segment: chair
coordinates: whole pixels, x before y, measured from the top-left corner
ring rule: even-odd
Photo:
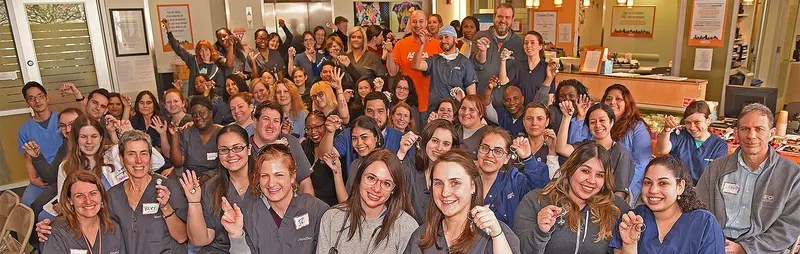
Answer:
[[[34,223],[34,214],[32,209],[22,204],[17,204],[12,210],[8,218],[12,218],[7,221],[0,232],[0,253],[16,253],[20,254],[25,252],[30,249],[29,245],[27,244],[30,237],[31,236]]]
[[[18,204],[20,199],[18,195],[12,191],[6,189],[0,196],[0,225],[4,225],[10,213],[14,207]]]

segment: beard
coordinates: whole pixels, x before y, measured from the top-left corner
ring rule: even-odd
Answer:
[[[507,24],[504,28],[499,25],[501,24],[495,24],[494,27],[495,33],[498,35],[503,36],[507,34],[508,34],[509,28]]]
[[[454,44],[452,43],[448,43],[440,42],[440,48],[445,52],[450,51],[454,46]]]

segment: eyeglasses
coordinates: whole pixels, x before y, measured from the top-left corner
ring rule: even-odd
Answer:
[[[320,99],[324,98],[324,94],[323,92],[319,92],[319,93],[312,95],[311,94],[312,99]]]
[[[398,90],[403,90],[408,91],[409,89],[409,87],[405,87],[399,86],[395,89]]]
[[[29,96],[25,99],[29,102],[39,101],[43,101],[45,99],[45,95],[43,94],[39,94],[35,96]]]
[[[487,154],[491,151],[494,157],[499,159],[504,157],[507,153],[503,148],[497,147],[492,149],[486,144],[481,144],[479,147],[478,152],[481,154]]]
[[[376,175],[370,173],[364,175],[363,180],[364,184],[368,186],[373,186],[377,183],[380,182],[380,186],[382,190],[387,191],[392,191],[395,186],[396,185],[389,180],[382,180],[378,179]]]
[[[235,153],[239,153],[245,150],[246,147],[247,149],[247,146],[237,146],[239,145],[228,148],[226,147],[218,148],[218,154],[221,155],[226,155],[230,153],[231,151]]]
[[[319,131],[326,125],[324,124],[325,123],[314,126],[306,126],[306,131],[307,133],[311,133],[313,131]]]

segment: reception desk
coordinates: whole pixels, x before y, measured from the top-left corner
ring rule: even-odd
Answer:
[[[581,82],[587,87],[590,97],[595,101],[600,101],[606,88],[614,84],[623,84],[629,89],[640,108],[666,111],[683,112],[684,108],[684,101],[689,100],[704,100],[706,92],[707,80],[691,79],[680,81],[663,80],[643,78],[635,78],[608,76],[591,74],[567,73],[559,73],[556,77],[556,83],[563,81],[561,80],[575,79]]]

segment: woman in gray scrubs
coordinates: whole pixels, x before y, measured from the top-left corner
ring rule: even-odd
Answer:
[[[400,146],[397,156],[401,161],[406,173],[406,188],[410,196],[414,212],[414,217],[419,224],[424,223],[427,212],[430,193],[429,187],[430,183],[429,179],[431,167],[440,155],[459,145],[459,141],[456,135],[455,129],[452,123],[443,119],[438,119],[432,121],[426,125],[419,136],[411,132],[406,133],[401,139]],[[416,149],[406,156],[407,152],[416,145]]]
[[[108,203],[104,206],[108,207],[111,219],[118,224],[128,253],[188,253],[185,244],[187,237],[185,220],[187,203],[185,197],[179,192],[171,197],[171,190],[179,191],[180,187],[173,181],[152,172],[151,159],[152,146],[148,134],[138,130],[132,130],[121,134],[119,147],[122,163],[129,178],[108,190]],[[48,239],[44,235],[49,235],[51,228],[45,220],[37,224],[40,241]]]
[[[257,174],[251,174],[250,181],[250,189],[257,198],[246,207],[240,208],[237,203],[231,206],[226,197],[222,199],[223,214],[221,223],[229,234],[230,240],[230,253],[288,253],[299,254],[316,252],[317,240],[320,224],[320,219],[329,206],[322,201],[309,194],[297,192],[296,171],[295,164],[288,147],[281,144],[272,144],[264,147],[255,164]]]
[[[519,244],[519,239],[508,226],[497,220],[494,214],[488,207],[483,205],[483,187],[479,169],[469,155],[460,149],[455,149],[442,154],[434,163],[429,178],[432,184],[430,203],[435,205],[428,207],[428,212],[425,222],[412,234],[404,253],[408,254],[427,253],[520,253]]]
[[[151,142],[148,135],[138,130],[125,132],[121,137],[119,147],[122,162],[130,179],[108,190],[111,217],[119,223],[122,230],[129,253],[188,253],[185,243],[187,239],[186,226],[186,214],[187,202],[177,183],[152,172],[150,160]],[[177,195],[170,195],[171,191],[175,191]]]
[[[110,219],[107,206],[108,198],[100,180],[95,174],[88,171],[81,170],[67,176],[64,183],[65,188],[60,200],[64,200],[70,205],[62,205],[62,215],[53,224],[52,234],[47,241],[43,242],[42,253],[113,253],[122,254],[127,253],[119,225]]]
[[[222,128],[217,136],[217,147],[221,169],[218,175],[211,179],[201,188],[196,174],[192,171],[185,171],[180,181],[182,187],[188,201],[188,216],[187,220],[188,236],[194,245],[202,247],[198,253],[228,253],[230,242],[228,235],[221,223],[222,212],[221,203],[223,197],[241,207],[246,207],[254,199],[249,188],[249,180],[250,164],[248,160],[251,149],[249,145],[247,131],[238,125],[230,125]]]

